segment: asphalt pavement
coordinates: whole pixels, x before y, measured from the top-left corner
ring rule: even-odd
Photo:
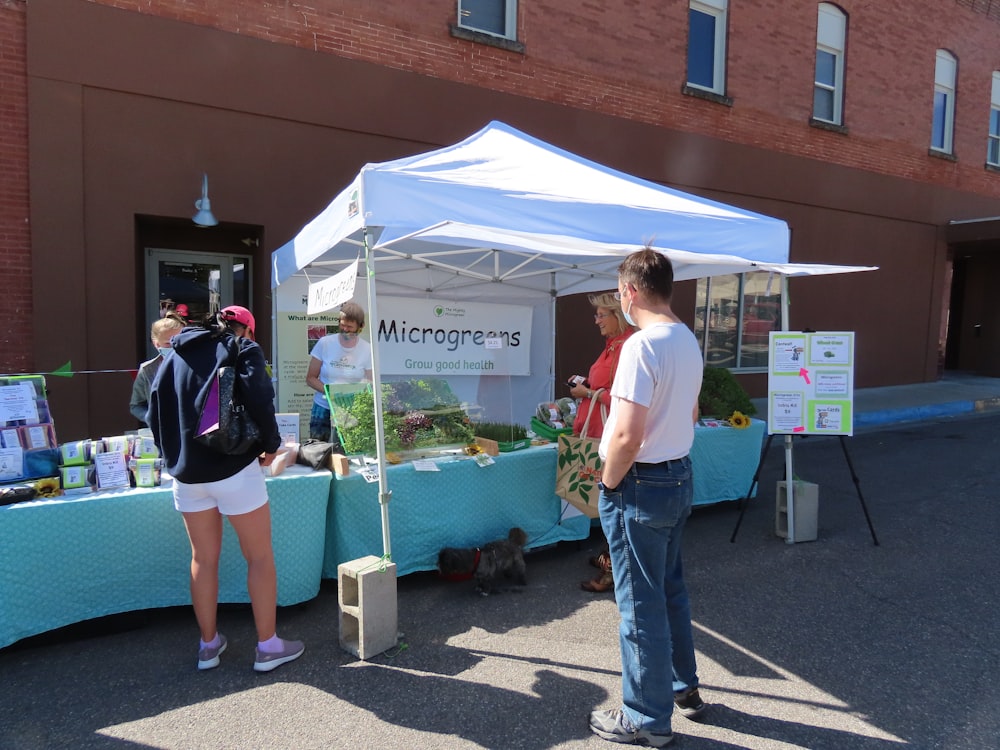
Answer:
[[[723,748],[853,750],[994,748],[1000,736],[1000,635],[996,612],[1000,591],[995,464],[1000,444],[1000,380],[954,377],[932,384],[856,392],[854,437],[805,437],[794,440],[796,476],[819,485],[818,539],[791,545],[775,534],[774,486],[784,471],[782,446],[776,440],[761,464],[760,488],[732,541],[739,510],[736,502],[696,508],[686,530],[685,552],[703,697],[711,706],[700,723],[674,715],[675,746],[689,750]],[[431,573],[410,574],[398,580],[400,643],[395,649],[362,662],[339,647],[336,581],[325,581],[317,599],[279,611],[279,633],[307,641],[305,656],[266,675],[252,672],[254,638],[248,605],[223,605],[219,626],[231,643],[218,670],[195,670],[197,631],[189,607],[131,613],[73,626],[0,649],[0,749],[115,748],[201,749],[416,748],[611,748],[586,729],[589,710],[619,705],[621,684],[614,598],[580,591],[578,583],[594,573],[585,561],[599,549],[600,533],[589,540],[532,552],[527,557],[529,584],[523,591],[478,597],[468,582],[444,582]],[[878,537],[875,545],[862,509],[862,497]]]

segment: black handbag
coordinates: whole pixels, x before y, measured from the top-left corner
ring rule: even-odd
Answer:
[[[37,496],[37,492],[32,486],[26,485],[11,485],[13,486],[0,487],[0,505],[5,505],[31,501]]]
[[[231,364],[220,366],[215,374],[207,397],[201,411],[196,441],[219,452],[229,455],[241,455],[252,451],[260,442],[261,435],[259,427],[247,411],[242,397],[239,378],[235,367],[237,356],[230,346]]]
[[[302,442],[299,447],[297,462],[315,469],[326,469],[330,468],[329,461],[335,446],[331,443],[310,438]]]

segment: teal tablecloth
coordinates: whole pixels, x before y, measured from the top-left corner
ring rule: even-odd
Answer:
[[[753,418],[749,427],[741,429],[729,427],[696,427],[694,443],[691,452],[692,467],[694,478],[694,505],[702,505],[741,499],[746,496],[759,462],[767,423]]]
[[[419,472],[409,463],[387,467],[387,484],[393,495],[389,503],[389,523],[392,557],[399,575],[435,568],[439,550],[444,546],[475,547],[506,535],[511,526],[522,526],[529,536],[528,548],[588,537],[592,520],[577,513],[554,494],[557,455],[555,444],[495,456],[495,465],[482,468],[466,456],[436,459],[440,472]],[[766,424],[754,419],[747,429],[697,427],[691,452],[696,506],[744,498],[749,489],[759,461]],[[322,576],[336,579],[339,563],[384,553],[377,483],[367,483],[358,473],[333,477]]]
[[[0,648],[29,636],[91,618],[140,609],[189,604],[190,549],[181,515],[174,509],[170,487],[162,488],[77,495],[0,507]],[[266,480],[272,511],[272,532],[278,576],[278,602],[281,606],[303,602],[318,595],[322,570],[326,513],[332,474],[293,467],[280,476]],[[246,569],[233,528],[226,522],[220,568],[220,602],[249,602],[246,584]]]
[[[416,471],[411,463],[387,467],[387,484],[392,493],[389,508],[392,560],[397,564],[397,575],[435,569],[439,550],[444,546],[475,547],[507,535],[510,528],[518,525],[528,533],[528,548],[586,538],[590,532],[590,519],[581,515],[563,519],[564,502],[554,494],[557,450],[553,444],[498,455],[491,466],[480,467],[467,456],[435,459],[439,472]],[[354,471],[346,477],[335,476],[331,486],[323,576],[336,579],[338,564],[370,555],[382,556],[383,546],[377,483],[368,483]]]

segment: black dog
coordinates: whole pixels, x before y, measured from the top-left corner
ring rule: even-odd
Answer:
[[[500,578],[509,579],[521,586],[526,585],[526,569],[523,553],[523,547],[527,540],[527,535],[522,529],[515,527],[510,529],[507,539],[493,541],[479,548],[443,548],[439,553],[437,566],[440,575],[450,580],[464,580],[475,577],[477,583],[476,589],[483,597],[493,593]]]

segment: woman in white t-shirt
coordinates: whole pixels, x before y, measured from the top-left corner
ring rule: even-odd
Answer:
[[[355,302],[347,302],[341,307],[338,333],[326,336],[318,341],[312,350],[306,381],[316,393],[311,413],[309,429],[311,438],[328,442],[338,442],[331,439],[331,413],[325,393],[324,385],[357,383],[372,380],[372,355],[370,343],[359,337],[365,323],[365,311]]]

